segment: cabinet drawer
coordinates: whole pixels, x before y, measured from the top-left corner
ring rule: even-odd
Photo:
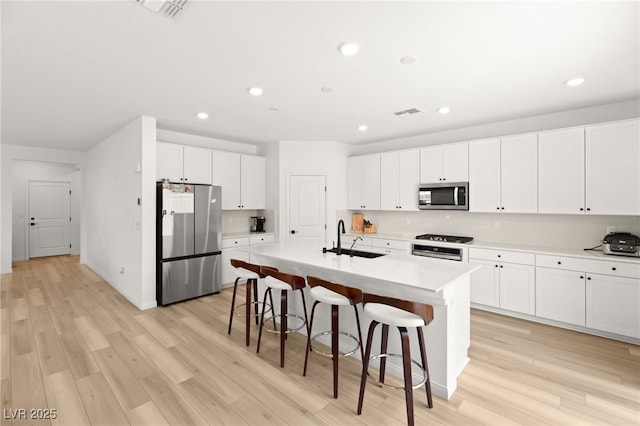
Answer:
[[[250,244],[253,245],[261,244],[272,243],[275,241],[275,237],[272,233],[268,235],[256,235],[250,236]]]
[[[250,243],[250,238],[248,237],[240,237],[238,238],[234,238],[222,239],[222,247],[223,249],[228,248],[244,246],[248,246]]]
[[[371,246],[373,247],[382,248],[386,249],[399,250],[407,252],[409,243],[406,241],[375,238],[371,238]]]
[[[584,272],[623,277],[636,278],[640,278],[640,262],[637,264],[605,260],[596,260],[576,258],[562,256],[540,255],[536,255],[536,265],[539,266],[558,269],[572,270]]]
[[[469,248],[469,258],[474,259],[489,260],[503,262],[522,264],[531,265],[535,265],[535,255],[531,253],[518,252],[486,249],[474,248]]]

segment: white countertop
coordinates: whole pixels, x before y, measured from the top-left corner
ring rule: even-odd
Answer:
[[[338,256],[334,253],[323,253],[321,248],[309,249],[283,243],[278,243],[255,247],[253,254],[319,267],[341,272],[407,286],[432,292],[440,292],[457,279],[463,275],[474,271],[478,266],[460,262],[453,262],[445,260],[426,258],[400,253],[392,253],[372,259],[344,255]]]
[[[231,238],[249,237],[251,236],[272,235],[275,233],[273,232],[256,232],[246,231],[246,232],[224,233],[222,234],[222,238],[226,239]]]

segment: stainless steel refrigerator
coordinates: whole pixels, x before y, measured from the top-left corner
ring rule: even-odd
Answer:
[[[220,292],[221,285],[221,186],[159,182],[157,186],[157,200],[156,297],[158,305],[164,305],[205,295]]]

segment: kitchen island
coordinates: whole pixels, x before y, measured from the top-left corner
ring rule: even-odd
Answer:
[[[424,327],[433,395],[449,400],[457,386],[457,378],[469,360],[467,352],[470,344],[470,275],[478,266],[453,261],[425,258],[399,253],[393,253],[372,259],[322,252],[321,248],[302,247],[294,244],[280,243],[257,247],[251,252],[251,262],[276,267],[284,272],[304,276],[312,275],[327,280],[358,288],[365,292],[431,304],[434,309],[434,319],[430,325]],[[352,313],[346,311],[340,315],[340,329],[354,335],[358,335]],[[317,310],[313,333],[330,329],[328,310]],[[389,352],[401,353],[397,329],[390,328]],[[402,367],[392,358],[387,361],[387,372],[398,377],[402,377]],[[302,312],[302,305],[298,297],[290,297],[290,313]],[[415,337],[412,333],[412,358],[419,359]],[[363,332],[365,336],[370,322],[366,315],[361,316]],[[421,377],[414,372],[414,382]],[[379,343],[375,342],[373,348],[379,348]],[[379,341],[379,330],[375,336]],[[328,339],[322,343],[329,344]]]

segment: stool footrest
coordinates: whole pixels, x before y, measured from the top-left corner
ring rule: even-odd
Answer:
[[[302,316],[288,313],[284,315],[288,318],[294,318],[301,321],[301,325],[296,328],[288,328],[285,330],[285,334],[299,331],[301,329],[306,326],[306,320]],[[274,315],[269,317],[265,317],[263,321],[263,328],[267,331],[271,333],[275,333],[279,334],[282,331],[267,327],[268,322],[274,322]],[[280,315],[276,315],[275,318],[276,320],[279,319]],[[275,323],[279,325],[278,321]]]
[[[416,389],[424,385],[427,381],[427,375],[421,364],[411,358],[411,363],[417,366],[422,373],[423,378],[416,384],[412,385],[412,389]],[[367,376],[372,382],[380,387],[384,386],[390,388],[398,390],[405,388],[402,386],[396,386],[387,384],[376,379],[367,371]],[[398,358],[402,358],[402,355],[398,354],[388,353],[373,355],[369,359],[370,361],[375,359],[393,357]]]
[[[345,353],[339,351],[338,354],[339,357],[344,357],[349,356],[353,354],[357,351],[360,346],[359,340],[354,336],[348,333],[340,331],[339,334],[347,337],[351,339],[356,343],[355,347],[351,350]],[[315,352],[323,356],[331,358],[333,357],[333,353],[328,353],[315,348],[311,343],[311,349]],[[310,340],[312,342],[321,336],[326,335],[331,335],[332,331],[328,330],[315,334]]]
[[[246,315],[240,308],[246,306],[246,303],[241,303],[243,304],[239,304],[234,307],[234,314],[239,317],[245,317]],[[272,311],[272,308],[270,304],[266,304],[265,309],[265,313]],[[249,317],[258,317],[262,314],[259,311],[257,314],[255,313],[250,314]],[[253,301],[255,302],[250,302],[251,305],[256,305],[261,306],[263,302]]]

